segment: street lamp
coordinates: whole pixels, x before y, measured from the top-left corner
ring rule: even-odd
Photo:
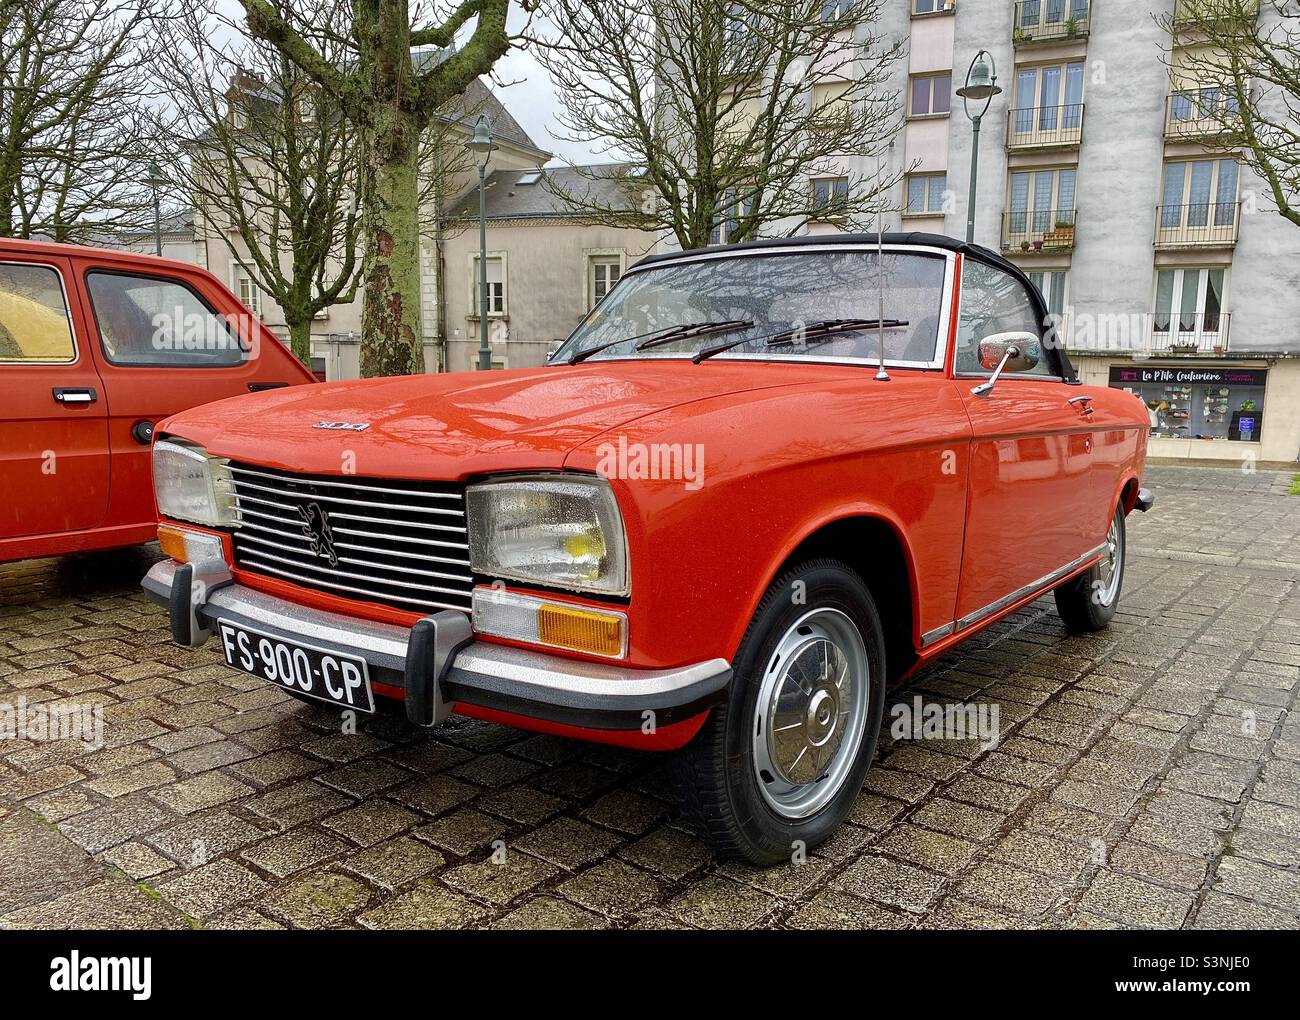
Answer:
[[[480,329],[479,370],[491,370],[491,350],[488,337],[488,298],[486,256],[486,220],[485,187],[486,169],[493,147],[493,138],[489,118],[484,114],[477,119],[471,140],[466,143],[469,150],[476,155],[479,177],[479,216],[480,238],[479,279],[479,315]]]
[[[956,91],[963,99],[964,112],[972,122],[973,130],[970,183],[968,198],[968,215],[966,239],[968,243],[974,243],[975,216],[977,192],[979,141],[982,117],[988,110],[994,96],[1001,94],[1002,90],[997,84],[995,64],[992,55],[985,50],[980,50],[976,55],[968,71],[965,85]],[[975,114],[971,112],[971,101],[984,103]]]
[[[154,218],[155,252],[157,256],[162,256],[162,241],[160,211],[160,190],[166,182],[161,170],[156,162],[150,161],[147,166],[148,174],[147,182],[152,189],[153,210]]]

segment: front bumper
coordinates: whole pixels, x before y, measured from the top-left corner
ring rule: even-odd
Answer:
[[[447,610],[422,619],[411,629],[303,606],[238,584],[221,568],[197,578],[193,566],[168,560],[156,563],[141,582],[146,595],[169,610],[173,639],[191,647],[205,643],[218,618],[289,641],[307,642],[320,649],[365,658],[376,683],[402,689],[408,718],[423,726],[443,722],[457,704],[575,729],[648,733],[694,719],[725,698],[732,671],[726,659],[716,659],[672,669],[653,670],[585,661],[474,640],[466,614]]]

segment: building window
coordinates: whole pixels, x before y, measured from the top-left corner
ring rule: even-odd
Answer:
[[[1072,168],[1012,173],[1010,182],[1009,231],[1012,235],[1028,234],[1039,235],[1049,233],[1059,226],[1072,228],[1075,221],[1076,171]]]
[[[1063,271],[1028,272],[1029,278],[1041,293],[1048,308],[1049,314],[1055,317],[1055,321],[1059,324],[1064,316],[1067,305],[1068,272]]]
[[[829,23],[842,18],[851,4],[851,0],[823,0],[820,10],[820,20]]]
[[[1066,64],[1022,68],[1017,71],[1015,87],[1013,126],[1014,133],[1075,131],[1081,128],[1083,104],[1084,66],[1081,61]]]
[[[588,285],[588,293],[589,307],[596,307],[621,276],[621,259],[617,256],[594,256],[589,260]]]
[[[261,291],[254,280],[246,273],[241,271],[236,274],[237,293],[241,302],[256,315],[260,317],[262,313],[261,298]]]
[[[1216,352],[1227,349],[1228,317],[1225,311],[1227,272],[1221,268],[1161,269],[1157,274],[1154,303],[1152,345],[1155,350],[1169,350],[1177,353]]]
[[[745,211],[742,190],[737,188],[724,190],[718,211],[715,215],[709,238],[709,245],[733,243],[739,236],[740,221]],[[756,195],[751,201],[757,203]]]
[[[953,10],[954,4],[954,0],[913,0],[912,11],[913,15],[921,15]]]
[[[837,177],[816,179],[810,180],[812,207],[814,211],[818,211],[830,209],[833,216],[841,210],[849,195],[849,178]]]
[[[945,173],[938,174],[908,174],[907,179],[907,202],[904,215],[914,216],[929,215],[944,215],[944,197],[947,190]]]
[[[488,256],[486,266],[487,288],[487,311],[489,316],[505,315],[505,286],[504,263],[502,256]],[[480,286],[479,258],[476,254],[472,259],[472,278],[471,282],[472,304],[472,315],[478,318]]]
[[[1216,227],[1230,228],[1235,224],[1237,215],[1238,165],[1234,158],[1169,162],[1165,164],[1160,223],[1162,229],[1207,227],[1212,224]]]
[[[915,76],[911,77],[910,98],[910,115],[916,117],[948,114],[950,109],[951,73],[941,75]]]

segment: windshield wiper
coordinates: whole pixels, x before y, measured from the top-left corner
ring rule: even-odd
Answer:
[[[666,345],[677,341],[715,333],[729,332],[742,329],[752,328],[755,323],[751,320],[730,320],[721,322],[702,322],[685,324],[671,328],[639,343],[635,349],[639,352],[655,347]]]
[[[763,337],[755,338],[745,338],[701,350],[692,357],[693,363],[698,364],[702,361],[748,343],[764,342],[770,347],[792,345],[800,340],[829,339],[843,333],[882,328],[895,328],[910,325],[907,320],[889,319],[834,319],[815,322],[796,329],[789,329]]]
[[[638,352],[656,346],[691,337],[752,327],[754,323],[749,320],[730,320],[725,322],[708,322],[688,323],[664,329],[657,329],[627,337],[623,337],[604,342],[576,353],[569,358],[566,363],[571,366],[580,363],[594,355],[617,345],[649,337],[635,348]]]

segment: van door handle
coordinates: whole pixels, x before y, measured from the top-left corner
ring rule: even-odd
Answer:
[[[1090,396],[1085,395],[1069,398],[1068,403],[1080,410],[1081,414],[1086,417],[1093,415],[1096,411],[1090,406],[1094,398]]]
[[[52,390],[54,401],[66,405],[75,405],[95,403],[97,399],[97,391],[93,388],[86,387],[82,388],[56,388]]]

